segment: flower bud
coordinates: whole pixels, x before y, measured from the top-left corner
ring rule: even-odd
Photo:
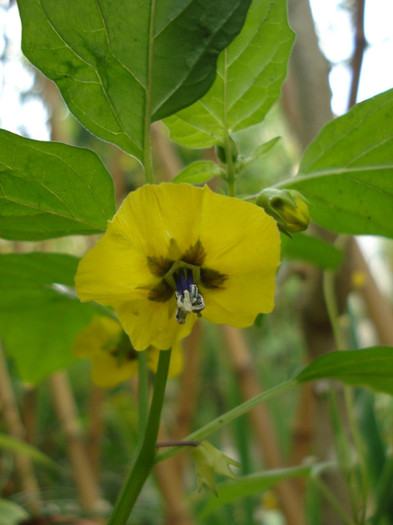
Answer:
[[[217,495],[217,491],[214,476],[217,474],[232,479],[236,479],[236,478],[229,465],[240,467],[240,464],[236,461],[227,456],[222,452],[206,441],[202,441],[197,447],[193,448],[191,453],[196,465],[196,472],[198,479],[199,491],[204,484],[209,488]]]
[[[263,207],[265,211],[275,219],[280,230],[287,234],[300,232],[306,230],[310,222],[310,215],[307,203],[305,198],[302,194],[295,190],[269,188],[264,190],[260,193],[256,202],[257,205]]]

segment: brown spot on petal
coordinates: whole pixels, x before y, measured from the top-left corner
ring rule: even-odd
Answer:
[[[185,252],[181,258],[181,260],[189,264],[196,266],[202,266],[206,256],[206,253],[200,240],[199,240]]]
[[[148,297],[149,300],[157,302],[166,302],[174,295],[174,291],[170,285],[164,280],[163,280],[151,290]]]
[[[201,268],[200,273],[200,280],[202,285],[206,288],[214,289],[223,288],[223,285],[228,278],[225,274],[221,274],[221,273],[213,269]]]
[[[153,274],[157,276],[162,277],[169,271],[173,263],[173,261],[167,258],[163,257],[151,257],[147,256],[147,264],[149,269]]]

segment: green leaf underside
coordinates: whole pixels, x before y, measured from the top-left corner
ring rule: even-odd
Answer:
[[[340,233],[363,234],[373,234],[393,237],[393,221],[391,220],[393,207],[393,89],[357,105],[347,114],[332,121],[323,129],[304,154],[299,171],[299,175],[280,185],[290,188],[295,188],[304,194],[311,202],[310,210],[313,220],[321,226]]]
[[[85,0],[81,2],[60,2],[56,0],[18,0],[23,30],[22,47],[25,54],[43,73],[56,82],[69,108],[85,127],[102,139],[113,143],[142,160],[146,127],[150,122],[167,116],[191,104],[205,93],[214,81],[217,57],[239,32],[243,24],[251,0],[165,0],[122,1],[118,0]]]
[[[207,182],[215,176],[219,176],[224,172],[215,162],[211,161],[204,161],[202,160],[193,162],[187,166],[180,172],[176,176],[172,181],[177,183],[186,182],[192,184],[201,184]]]
[[[295,467],[279,469],[271,471],[266,471],[241,477],[233,481],[224,482],[217,485],[218,497],[211,495],[208,500],[199,517],[204,518],[223,505],[231,503],[240,499],[266,490],[284,480],[295,477],[305,477],[310,475],[313,467],[309,466],[304,466],[300,467]]]
[[[39,382],[54,371],[69,366],[75,359],[71,350],[76,334],[90,322],[94,315],[98,314],[97,306],[80,303],[78,299],[71,294],[58,291],[52,286],[56,283],[68,286],[72,286],[78,259],[67,255],[43,253],[30,253],[26,254],[0,254],[0,337],[8,354],[14,358],[22,380],[33,383]]]
[[[39,240],[75,234],[89,234],[101,232],[106,229],[107,221],[115,212],[114,192],[112,179],[97,155],[89,150],[52,142],[43,142],[24,138],[0,129],[0,237],[13,240]]]
[[[253,0],[246,22],[240,34],[219,58],[218,65],[218,72],[215,82],[207,94],[193,105],[166,119],[165,123],[169,127],[172,139],[189,147],[205,147],[223,143],[226,127],[230,132],[241,130],[261,122],[269,109],[279,97],[281,86],[286,74],[286,66],[295,36],[287,24],[286,5],[285,0]]]
[[[305,382],[328,378],[336,379],[350,385],[356,385],[368,387],[376,391],[383,392],[393,395],[393,347],[387,347],[379,346],[358,350],[338,351],[326,354],[316,359],[297,376],[297,382]]]
[[[65,254],[33,252],[32,253],[14,254],[0,254],[0,273],[1,277],[0,286],[0,293],[7,289],[15,290],[30,287],[48,287],[55,283],[71,287],[74,286],[74,278],[79,260],[79,258]]]
[[[284,235],[281,236],[282,246],[282,257],[285,258],[305,261],[318,266],[323,269],[336,270],[341,263],[343,258],[342,251],[320,239],[299,233],[290,238]]]

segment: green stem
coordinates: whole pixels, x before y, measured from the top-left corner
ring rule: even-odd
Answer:
[[[335,278],[336,274],[331,271],[325,271],[323,274],[323,290],[325,302],[329,318],[332,328],[337,348],[337,349],[342,350],[346,349],[346,344],[344,336],[340,326],[338,309],[336,300],[335,287]]]
[[[319,478],[315,477],[314,480],[318,488],[323,495],[329,502],[336,511],[339,516],[341,517],[342,521],[348,525],[357,525],[347,514],[342,507],[335,497],[335,496],[325,484]]]
[[[147,363],[147,351],[138,352],[138,433],[139,437],[143,437],[145,430],[148,416],[149,400],[148,370]]]
[[[364,513],[366,508],[368,479],[367,474],[363,451],[364,449],[361,437],[359,433],[355,418],[353,391],[349,386],[344,386],[344,397],[349,426],[357,453],[361,477],[361,489],[348,485],[354,499],[360,495],[362,502],[361,507],[364,509],[361,523],[364,523],[365,518]],[[335,273],[326,270],[323,275],[323,289],[325,301],[336,344],[338,350],[346,350],[347,346],[343,331],[340,325],[338,308],[336,299],[335,286]],[[348,236],[340,236],[336,239],[335,246],[343,249],[348,239]],[[347,458],[347,464],[351,464],[351,458]],[[347,476],[351,473],[347,471]]]
[[[156,442],[160,423],[160,419],[169,367],[171,350],[160,351],[158,367],[154,383],[154,388],[152,400],[143,440],[138,448],[135,458],[115,505],[107,525],[125,525],[137,499],[143,487],[154,464]]]
[[[147,84],[145,92],[144,128],[143,159],[145,179],[147,183],[154,183],[154,179],[152,163],[151,148],[151,125],[152,103],[153,68],[154,48],[154,26],[155,14],[156,0],[152,0],[151,3],[149,30],[149,41],[147,61]]]
[[[296,379],[291,379],[276,386],[266,391],[243,403],[231,410],[215,419],[203,427],[185,437],[183,441],[199,441],[211,434],[230,422],[244,414],[260,403],[286,392],[294,387],[298,384]],[[157,454],[156,463],[160,462],[174,455],[182,449],[179,447],[174,447],[158,455]]]
[[[224,147],[226,159],[226,177],[228,188],[228,195],[234,198],[236,193],[235,186],[235,174],[234,163],[232,159],[232,154],[231,141],[229,132],[228,127],[228,114],[227,103],[228,99],[227,88],[228,81],[227,76],[227,49],[224,50],[224,68],[223,91],[223,105],[224,141]]]
[[[375,505],[376,509],[374,514],[371,519],[371,525],[378,525],[386,510],[391,501],[391,496],[393,481],[393,455],[391,450],[388,450],[386,456],[385,463],[379,478],[375,491]]]

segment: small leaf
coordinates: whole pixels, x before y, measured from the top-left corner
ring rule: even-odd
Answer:
[[[3,434],[0,433],[0,449],[7,450],[17,454],[22,454],[27,456],[38,463],[39,463],[52,469],[53,470],[58,470],[59,468],[58,464],[49,457],[36,448],[23,441],[20,440],[14,437]]]
[[[24,138],[0,129],[0,236],[6,239],[17,240],[39,240],[75,234],[90,234],[105,231],[108,219],[115,213],[114,191],[111,177],[96,154],[89,150],[52,142],[43,142]]]
[[[305,152],[299,170],[299,175],[279,185],[294,188],[302,192],[313,205],[310,209],[313,220],[321,226],[340,233],[363,234],[373,234],[393,237],[392,205],[393,197],[393,89],[356,105],[345,115],[327,124]]]
[[[251,156],[252,159],[255,160],[267,154],[277,143],[281,138],[282,137],[278,136],[256,147]]]
[[[306,261],[315,265],[323,269],[337,270],[343,259],[342,251],[320,239],[299,233],[290,238],[286,236],[282,236],[282,254],[283,258]]]
[[[357,350],[338,351],[325,354],[316,359],[297,376],[297,382],[306,382],[326,378],[330,378],[338,380],[351,385],[356,385],[368,387],[374,390],[387,393],[393,396],[393,347],[388,347],[380,346]]]
[[[197,148],[223,144],[226,127],[230,133],[243,129],[261,122],[268,111],[281,94],[281,86],[286,74],[286,66],[294,39],[294,34],[287,24],[286,0],[254,0],[249,10],[246,21],[240,34],[224,52],[220,57],[217,66],[218,74],[212,87],[204,97],[193,105],[166,119],[165,123],[169,127],[172,139],[186,146]]]
[[[30,516],[25,509],[19,505],[13,502],[4,499],[0,499],[0,525],[20,525],[21,521],[26,519]]]
[[[176,176],[172,181],[178,183],[183,182],[187,182],[191,184],[201,184],[207,182],[211,179],[216,176],[222,176],[224,172],[215,162],[211,161],[196,161],[192,163],[187,166],[180,172]]]
[[[64,2],[56,0],[18,0],[22,24],[22,47],[27,58],[47,76],[56,82],[70,110],[86,128],[102,139],[116,144],[142,161],[145,135],[151,121],[167,116],[192,103],[204,94],[215,80],[217,56],[241,30],[251,0],[185,0],[137,1],[105,0],[84,0],[80,2]]]
[[[314,467],[312,466],[302,466],[273,470],[269,470],[240,477],[233,481],[220,483],[217,487],[219,497],[210,497],[206,505],[199,516],[201,520],[223,505],[231,503],[248,496],[262,492],[272,487],[281,481],[295,477],[306,477],[310,475]]]

